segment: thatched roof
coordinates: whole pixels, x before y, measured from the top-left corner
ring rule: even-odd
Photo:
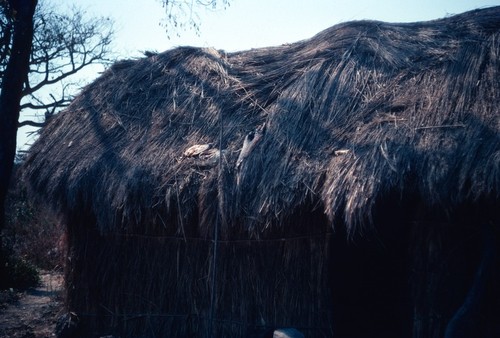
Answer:
[[[232,53],[202,48],[182,47],[140,59],[117,62],[84,90],[67,109],[52,120],[32,148],[25,167],[30,186],[62,214],[91,214],[101,231],[155,233],[158,228],[173,234],[187,233],[205,235],[204,230],[219,215],[222,221],[222,236],[248,229],[257,238],[265,229],[279,229],[293,210],[322,210],[334,224],[345,224],[349,231],[362,231],[369,222],[376,203],[387,196],[413,196],[426,205],[450,209],[464,202],[473,202],[484,198],[498,200],[500,191],[500,7],[492,7],[429,22],[395,24],[372,21],[349,22],[331,27],[308,40],[281,46]],[[189,147],[210,144],[208,151]]]

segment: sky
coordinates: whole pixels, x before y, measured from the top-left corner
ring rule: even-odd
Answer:
[[[159,0],[80,0],[75,2],[90,13],[113,17],[116,23],[117,36],[116,45],[126,56],[137,55],[137,51],[146,49],[161,51],[180,45],[190,45],[215,48],[231,51],[289,43],[307,38],[333,25],[346,21],[368,19],[395,22],[405,22],[431,20],[477,8],[500,5],[500,0],[420,0],[416,1],[398,0],[230,0],[230,6],[225,10],[221,9],[214,11],[201,9],[197,11],[201,22],[200,36],[196,36],[193,32],[180,32],[180,37],[173,35],[169,41],[164,28],[159,23],[165,18],[164,11]]]
[[[166,17],[165,12],[159,0],[77,0],[64,2],[66,6],[72,4],[84,10],[90,16],[106,16],[114,20],[115,35],[113,49],[119,59],[141,57],[143,51],[162,51],[180,46],[214,47],[228,52],[295,42],[311,37],[322,30],[341,22],[366,19],[393,22],[407,22],[433,20],[474,9],[500,5],[500,0],[420,0],[416,1],[398,0],[230,0],[230,4],[226,9],[220,8],[213,10],[200,8],[196,11],[201,25],[199,35],[191,31],[170,31],[168,35],[163,24]],[[23,128],[18,133],[18,147],[26,149],[35,137],[28,135],[29,129]],[[85,80],[89,82],[96,78],[103,69],[98,67],[85,72]],[[61,0],[51,0],[56,6]]]

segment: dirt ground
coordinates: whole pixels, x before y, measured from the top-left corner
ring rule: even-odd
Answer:
[[[57,272],[41,272],[41,285],[35,289],[31,289],[22,293],[9,295],[10,300],[4,303],[0,309],[0,338],[44,338],[55,337],[54,331],[56,320],[62,313],[61,292],[62,292],[63,280],[62,274]]]

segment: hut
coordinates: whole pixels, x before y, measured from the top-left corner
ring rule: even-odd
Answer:
[[[23,171],[31,192],[42,202],[48,203],[67,228],[66,304],[73,317],[77,316],[84,336],[157,337],[250,337],[275,328],[294,327],[308,337],[459,337],[498,337],[500,316],[498,238],[500,214],[500,7],[490,7],[428,22],[398,23],[359,21],[338,24],[305,41],[279,46],[231,53],[205,48],[182,47],[136,59],[117,62],[85,89],[64,112],[53,118],[31,149]]]

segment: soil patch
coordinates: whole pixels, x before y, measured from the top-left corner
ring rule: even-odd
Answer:
[[[41,274],[41,283],[39,287],[28,290],[22,293],[16,293],[12,291],[5,291],[2,295],[3,302],[0,308],[0,338],[44,338],[55,337],[54,331],[57,317],[61,314],[63,309],[61,296],[63,284],[63,277],[61,273],[50,271],[51,272],[43,271]]]

